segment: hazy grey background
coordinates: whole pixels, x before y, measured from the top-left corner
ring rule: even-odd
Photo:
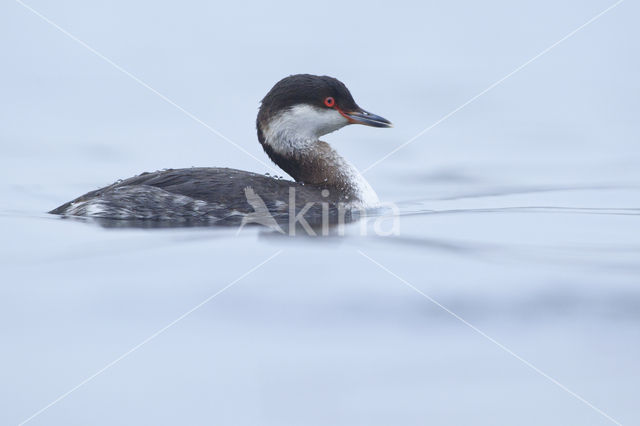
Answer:
[[[622,423],[640,424],[637,395],[640,349],[640,196],[638,2],[625,2],[369,172],[367,177],[382,199],[402,206],[401,235],[393,238],[360,237],[358,224],[342,239],[279,238],[256,229],[234,230],[106,230],[97,226],[49,217],[42,213],[86,191],[141,172],[167,167],[226,166],[266,173],[265,166],[242,153],[15,2],[0,4],[0,301],[0,423],[17,424],[281,248],[284,253],[33,420],[28,424],[122,424],[313,425],[608,424],[612,423],[452,317],[358,254],[362,250]],[[613,3],[608,1],[313,2],[101,2],[32,0],[28,4],[266,162],[253,126],[259,100],[278,79],[293,73],[329,74],[344,80],[361,106],[394,121],[395,129],[383,130],[352,126],[326,138],[355,164],[363,169]]]

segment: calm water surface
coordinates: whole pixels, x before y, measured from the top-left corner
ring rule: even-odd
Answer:
[[[513,424],[601,425],[614,423],[528,366],[528,362],[622,424],[638,424],[637,387],[640,376],[640,140],[636,4],[627,1],[373,169],[365,175],[382,199],[400,207],[398,235],[376,236],[370,223],[348,225],[345,236],[287,238],[261,228],[106,229],[89,222],[63,220],[43,213],[84,192],[143,171],[166,167],[225,166],[261,172],[272,172],[51,27],[17,3],[0,5],[0,46],[9,66],[0,71],[3,98],[0,104],[0,337],[0,424],[19,424],[124,354],[129,354],[32,420],[28,424],[410,425]],[[397,127],[388,131],[352,126],[325,138],[362,170],[608,6],[607,2],[551,2],[430,5],[331,5],[314,15],[296,11],[294,3],[250,8],[228,4],[223,11],[199,1],[186,6],[115,2],[108,6],[36,1],[29,4],[266,162],[255,137],[254,122],[258,101],[277,79],[294,72],[326,73],[344,80],[361,106],[391,119]],[[354,52],[331,30],[321,40],[305,31],[311,23],[323,28],[327,22],[370,40]],[[168,325],[172,326],[140,347],[136,346]],[[330,14],[331,6],[344,8],[344,15]]]

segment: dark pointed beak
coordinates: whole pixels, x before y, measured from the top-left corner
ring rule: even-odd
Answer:
[[[375,127],[386,128],[393,127],[392,123],[388,120],[380,116],[373,114],[362,109],[357,110],[352,112],[345,112],[344,115],[348,118],[351,123],[356,124],[360,124]]]

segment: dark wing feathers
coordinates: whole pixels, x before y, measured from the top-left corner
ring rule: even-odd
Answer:
[[[49,212],[63,215],[71,204],[99,197],[121,187],[146,185],[159,188],[171,193],[182,195],[198,200],[218,204],[229,210],[236,210],[240,212],[250,212],[254,209],[246,200],[244,189],[250,186],[256,194],[261,197],[269,209],[282,211],[282,205],[277,206],[277,201],[289,204],[289,188],[295,188],[296,206],[301,209],[307,202],[336,202],[331,195],[327,198],[321,197],[321,188],[291,181],[239,170],[226,168],[189,168],[185,169],[170,169],[142,174],[85,194]]]

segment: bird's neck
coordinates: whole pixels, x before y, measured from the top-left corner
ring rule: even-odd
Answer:
[[[368,183],[355,167],[340,155],[327,143],[312,137],[293,134],[287,132],[269,136],[268,139],[259,129],[258,136],[265,151],[274,162],[297,181],[306,184],[329,190],[335,196],[346,203],[366,207],[372,207],[379,203],[377,195]]]

